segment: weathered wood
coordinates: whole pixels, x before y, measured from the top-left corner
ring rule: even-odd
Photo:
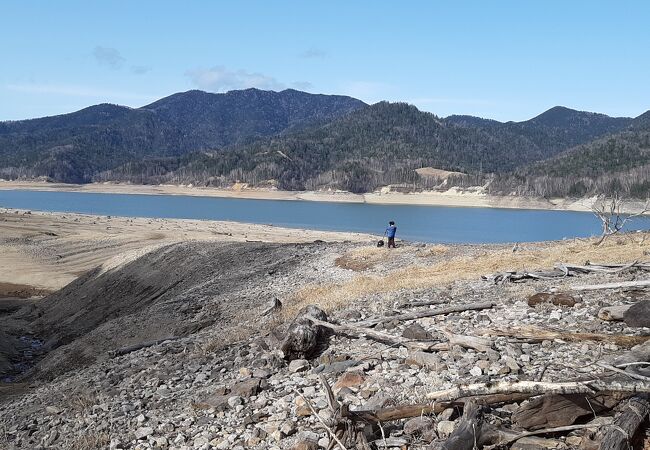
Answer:
[[[455,305],[437,309],[432,309],[383,317],[370,319],[364,321],[356,322],[356,325],[362,327],[371,327],[383,322],[396,320],[399,321],[414,320],[422,318],[472,310],[479,310],[492,308],[495,304],[491,302],[479,302],[475,303],[459,305]]]
[[[598,449],[601,450],[626,450],[631,448],[630,443],[638,428],[646,419],[650,413],[650,403],[646,400],[639,397],[634,397],[628,401],[622,409],[612,425],[606,431]]]
[[[368,338],[383,343],[391,345],[400,346],[416,350],[428,350],[436,343],[433,341],[415,341],[399,336],[397,336],[367,328],[360,327],[347,324],[335,324],[310,317],[309,319],[314,324],[328,329],[332,331],[336,334],[351,336],[357,338]]]
[[[483,416],[482,409],[478,404],[471,402],[466,403],[463,411],[463,415],[460,420],[458,425],[446,441],[432,446],[433,449],[450,450],[472,450],[477,448],[481,439],[483,423]]]
[[[650,383],[644,382],[617,381],[587,380],[583,381],[563,382],[557,383],[528,381],[480,383],[461,385],[445,390],[428,393],[426,397],[430,400],[441,401],[452,401],[463,397],[504,393],[527,393],[532,395],[553,394],[572,394],[606,392],[650,393]]]
[[[620,305],[616,306],[603,307],[598,311],[598,316],[601,320],[610,321],[623,321],[624,313],[629,309],[631,305]]]
[[[626,264],[594,264],[578,265],[563,263],[557,264],[553,270],[528,272],[524,271],[519,272],[515,271],[502,272],[483,276],[482,279],[493,282],[495,284],[503,284],[509,282],[515,282],[533,279],[550,280],[563,278],[580,274],[593,273],[607,273],[612,274],[621,272],[630,269],[650,270],[650,263],[644,263],[635,262]]]
[[[590,341],[611,343],[623,347],[629,348],[650,340],[650,336],[635,336],[578,332],[578,333],[554,330],[533,326],[521,326],[504,329],[495,329],[485,330],[483,333],[487,335],[498,336],[506,336],[516,338],[538,341],[558,339],[577,342],[584,341]]]
[[[406,302],[401,304],[396,307],[402,309],[420,307],[436,305],[442,304],[449,303],[450,299],[437,299],[435,300],[420,301],[412,302]]]
[[[324,321],[327,320],[326,314],[319,308],[313,305],[309,305],[299,311],[296,317],[288,328],[285,338],[280,345],[280,349],[283,353],[286,360],[305,359],[309,359],[318,354],[322,347],[327,337],[327,330],[312,322],[310,317],[316,317]]]
[[[627,364],[642,362],[646,362],[650,361],[650,339],[634,347],[630,350],[622,355],[616,356],[613,360],[613,365],[616,366]]]
[[[572,286],[568,287],[568,289],[579,292],[584,291],[605,290],[610,289],[639,289],[646,288],[650,287],[650,280],[640,280],[638,281],[628,281],[624,282],[608,283],[593,285],[584,285]]]
[[[119,348],[115,350],[109,351],[109,355],[112,357],[120,356],[142,349],[158,345],[164,342],[169,341],[173,341],[177,340],[181,338],[181,336],[173,336],[143,343],[137,344],[130,346]]]
[[[530,430],[553,427],[558,427],[572,425],[579,418],[599,413],[610,409],[617,405],[621,400],[630,395],[604,394],[593,395],[589,394],[552,394],[534,398],[518,408],[512,416],[512,421],[522,428]]]
[[[530,394],[513,393],[515,394],[498,394],[472,397],[460,398],[452,402],[437,402],[379,408],[351,410],[347,411],[345,417],[355,421],[361,421],[372,424],[372,423],[385,422],[412,418],[430,414],[439,414],[449,407],[458,406],[462,406],[470,401],[482,406],[486,406],[507,403],[518,402],[530,398]]]

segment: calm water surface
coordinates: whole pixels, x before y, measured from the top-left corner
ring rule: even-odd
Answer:
[[[591,236],[599,233],[600,222],[590,213],[555,211],[399,205],[380,205],[283,200],[257,200],[205,197],[161,195],[112,194],[8,190],[0,190],[0,207],[27,209],[54,212],[67,212],[134,217],[222,220],[274,225],[287,227],[382,234],[388,220],[395,220],[398,227],[398,238],[417,241],[448,243],[493,243],[534,241]],[[637,219],[631,223],[630,229],[650,229],[650,219]]]

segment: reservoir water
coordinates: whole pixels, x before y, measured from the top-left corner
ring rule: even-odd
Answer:
[[[494,243],[551,240],[598,235],[601,223],[590,213],[557,211],[478,208],[319,202],[288,200],[262,200],[166,195],[111,194],[15,190],[0,190],[0,207],[46,211],[134,217],[221,220],[273,225],[286,227],[382,234],[388,221],[395,220],[398,227],[398,239],[442,243]],[[650,228],[650,219],[644,218],[631,221],[628,230]]]

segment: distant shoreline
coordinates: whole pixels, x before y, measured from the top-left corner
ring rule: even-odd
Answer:
[[[247,188],[239,189],[229,189],[172,185],[142,185],[111,183],[71,184],[40,182],[34,181],[0,181],[0,190],[62,191],[67,192],[156,195],[177,195],[266,200],[297,200],[323,202],[358,203],[389,205],[408,205],[462,207],[546,210],[589,212],[596,198],[572,199],[548,199],[514,196],[497,196],[474,192],[462,192],[454,189],[444,192],[435,192],[429,191],[413,193],[398,193],[394,192],[357,194],[347,192],[309,191],[289,191]],[[635,212],[643,208],[643,201],[628,202],[625,212]]]

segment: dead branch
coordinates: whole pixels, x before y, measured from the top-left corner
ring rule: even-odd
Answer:
[[[638,289],[650,287],[650,280],[641,280],[637,281],[632,281],[613,283],[607,283],[595,285],[588,285],[570,286],[569,289],[575,291],[589,291],[609,289]]]
[[[643,423],[650,413],[650,403],[646,400],[639,397],[636,397],[629,400],[626,405],[622,408],[620,413],[616,418],[613,424],[607,430],[599,446],[599,450],[622,450],[631,448],[630,442],[640,425]]]
[[[578,332],[577,333],[554,330],[533,326],[522,326],[505,329],[497,329],[485,330],[483,334],[495,336],[503,336],[538,341],[558,339],[575,342],[588,341],[612,343],[622,347],[630,348],[636,345],[642,344],[650,340],[650,336],[637,336],[589,333]]]
[[[473,310],[479,310],[492,308],[495,304],[491,302],[479,302],[477,303],[450,306],[443,308],[400,314],[396,315],[370,319],[363,321],[357,322],[356,325],[362,327],[371,327],[383,322],[396,320],[399,321],[413,320],[422,318],[448,314]]]
[[[480,383],[456,386],[450,389],[428,393],[426,398],[437,401],[452,401],[462,397],[493,394],[527,393],[532,395],[551,394],[570,394],[606,392],[650,393],[650,383],[644,382],[610,381],[596,380],[565,382],[557,383],[526,381],[506,382]]]
[[[609,199],[601,196],[592,206],[592,211],[596,217],[600,220],[602,226],[602,230],[600,238],[593,245],[600,245],[607,238],[620,232],[630,220],[650,212],[650,199],[647,201],[642,210],[634,214],[625,214],[622,212],[624,204],[624,200],[619,197],[617,192]]]
[[[114,357],[121,356],[138,350],[151,347],[169,341],[174,341],[182,338],[180,336],[174,336],[170,337],[147,342],[125,347],[119,348],[113,351],[109,351],[109,356]]]
[[[422,301],[410,302],[406,302],[401,304],[396,307],[402,309],[420,307],[435,305],[448,303],[450,299],[438,299],[434,300]]]

